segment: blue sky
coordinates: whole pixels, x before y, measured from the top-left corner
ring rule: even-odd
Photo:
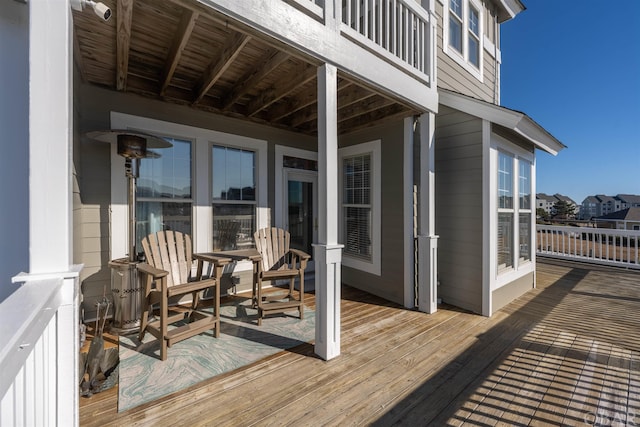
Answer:
[[[596,194],[640,194],[640,0],[623,0],[611,3],[594,0],[523,0],[528,9],[501,26],[502,77],[501,105],[527,114],[568,147],[555,157],[539,151],[537,157],[537,192],[567,195],[579,204],[586,196]]]

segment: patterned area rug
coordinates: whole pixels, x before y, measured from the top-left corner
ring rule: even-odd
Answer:
[[[160,343],[147,333],[143,342],[139,341],[136,335],[120,337],[119,358],[120,356],[118,412],[121,412],[180,390],[217,375],[234,370],[281,351],[311,341],[315,339],[315,312],[306,308],[303,321],[298,318],[297,310],[283,315],[272,315],[264,319],[261,326],[257,327],[257,310],[251,308],[251,301],[247,299],[239,299],[221,307],[221,331],[220,338],[214,338],[211,330],[178,343],[169,348],[167,361],[160,361]]]

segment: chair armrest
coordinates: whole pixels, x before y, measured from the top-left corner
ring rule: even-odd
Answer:
[[[300,250],[294,249],[290,249],[289,252],[298,257],[302,260],[307,260],[311,258],[311,256],[305,252]]]
[[[154,280],[159,279],[168,275],[169,273],[168,271],[162,270],[154,267],[146,263],[141,263],[137,265],[137,270],[145,274],[152,276]]]
[[[194,253],[193,258],[199,261],[209,262],[217,266],[222,266],[228,264],[233,260],[230,258],[216,256],[204,253]]]

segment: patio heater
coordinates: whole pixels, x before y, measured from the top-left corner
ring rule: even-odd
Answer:
[[[137,266],[139,262],[136,251],[136,181],[139,175],[140,160],[144,158],[157,158],[161,155],[147,148],[167,148],[173,145],[167,141],[152,135],[136,131],[126,130],[109,130],[107,131],[96,131],[87,133],[88,138],[99,141],[117,144],[117,154],[125,158],[125,175],[128,179],[128,257],[112,260],[108,263],[111,270],[111,286],[114,308],[114,313],[110,330],[114,334],[125,335],[138,331],[140,326],[141,296],[141,288],[137,271]]]

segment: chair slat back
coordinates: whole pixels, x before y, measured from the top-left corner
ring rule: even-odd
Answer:
[[[261,229],[254,233],[254,239],[256,244],[256,248],[262,255],[263,270],[279,270],[287,265],[285,257],[289,250],[290,240],[290,233],[282,229],[274,227]]]
[[[169,230],[150,234],[141,241],[147,261],[152,266],[169,272],[167,279],[167,285],[170,286],[187,283],[190,275],[192,260],[192,256],[191,239],[189,235]]]

